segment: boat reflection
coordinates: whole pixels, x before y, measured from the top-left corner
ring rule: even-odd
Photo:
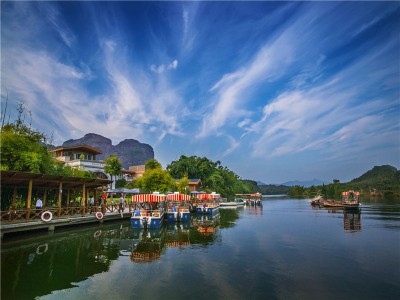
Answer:
[[[217,230],[220,224],[220,214],[218,213],[214,215],[196,215],[192,220],[192,226],[196,227],[198,232],[205,236],[212,236]]]
[[[164,246],[166,237],[165,232],[165,227],[155,229],[134,229],[133,232],[134,232],[133,237],[134,236],[132,250],[130,257],[131,261],[135,263],[148,263],[160,259],[163,246]]]
[[[344,210],[343,215],[344,213],[344,230],[348,232],[356,232],[361,231],[361,213],[358,209],[358,211],[348,211]]]
[[[165,244],[167,248],[171,248],[176,247],[180,248],[191,245],[190,238],[190,224],[188,223],[174,223],[172,224],[168,224],[167,227],[166,240],[166,244]]]

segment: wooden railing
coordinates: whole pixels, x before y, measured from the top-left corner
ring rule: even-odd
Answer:
[[[100,210],[104,215],[108,212],[120,212],[120,208],[119,204],[107,204],[102,206],[90,206],[86,207],[80,206],[64,206],[60,208],[58,207],[45,207],[41,209],[29,208],[31,209],[11,209],[4,211],[0,211],[0,221],[3,222],[30,221],[36,221],[40,220],[43,212],[49,211],[53,214],[53,218],[61,219],[62,218],[66,218],[74,216],[84,216],[89,214],[93,214]],[[125,207],[124,212],[130,212],[141,208],[138,203],[126,203]]]

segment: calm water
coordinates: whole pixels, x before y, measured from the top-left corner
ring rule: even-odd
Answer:
[[[217,299],[400,299],[400,204],[394,201],[364,202],[361,213],[346,214],[341,210],[333,210],[312,208],[306,200],[282,199],[264,199],[262,208],[221,209],[220,214],[213,219],[195,218],[189,226],[170,226],[158,231],[144,231],[130,229],[128,221],[31,236],[20,239],[3,239],[1,253],[1,299]]]

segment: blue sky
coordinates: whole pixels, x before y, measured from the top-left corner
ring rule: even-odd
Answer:
[[[96,133],[108,137],[116,144],[125,139],[132,138],[154,146],[155,156],[164,166],[184,155],[205,156],[212,160],[217,160],[243,178],[271,183],[319,178],[330,182],[334,179],[349,181],[377,165],[389,164],[400,168],[400,2],[128,2],[7,2],[1,1],[1,91],[3,112],[8,90],[7,115],[16,116],[15,104],[22,102],[32,114],[32,126],[54,136],[54,144],[59,145],[67,139],[77,139],[88,133]]]

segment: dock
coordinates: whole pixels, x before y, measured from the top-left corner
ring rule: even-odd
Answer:
[[[105,213],[101,220],[97,219],[95,214],[78,215],[68,216],[70,217],[54,218],[47,222],[41,220],[41,219],[29,221],[9,222],[1,222],[0,228],[1,234],[1,239],[6,235],[11,235],[16,233],[43,230],[54,231],[58,228],[64,228],[69,226],[73,226],[89,224],[93,224],[119,220],[130,219],[132,212],[127,211],[122,213],[122,214],[116,211]]]

